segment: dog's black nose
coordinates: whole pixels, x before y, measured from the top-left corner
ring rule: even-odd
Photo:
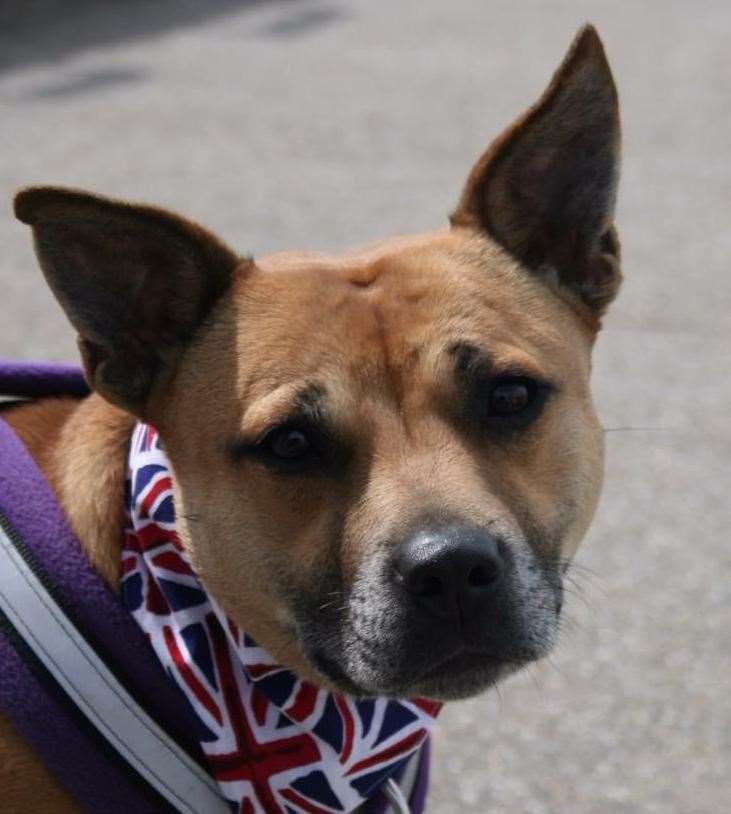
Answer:
[[[477,610],[501,583],[505,570],[505,560],[498,540],[487,532],[472,526],[452,525],[443,528],[418,532],[407,540],[397,549],[394,563],[397,582],[425,609],[438,616],[458,618]]]

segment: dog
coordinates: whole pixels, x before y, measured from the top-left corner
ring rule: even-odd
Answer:
[[[193,568],[228,615],[282,664],[313,684],[355,697],[427,698],[442,702],[473,696],[552,650],[560,627],[563,576],[595,512],[603,474],[603,435],[590,395],[591,352],[605,312],[621,283],[620,250],[613,217],[621,148],[617,93],[600,39],[591,25],[581,30],[541,99],[491,144],[472,169],[447,229],[390,240],[339,255],[292,251],[254,260],[237,254],[205,229],[165,211],[58,188],[29,188],[17,194],[15,214],[32,227],[40,267],[76,332],[91,395],[83,399],[43,399],[10,409],[4,416],[43,471],[92,565],[114,591],[119,591],[126,455],[132,429],[140,420],[157,428],[174,470],[178,532]],[[78,807],[9,724],[0,719],[0,747],[4,811],[70,812]]]

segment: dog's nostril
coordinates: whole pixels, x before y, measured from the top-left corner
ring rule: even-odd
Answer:
[[[429,569],[413,569],[404,568],[402,564],[402,569],[398,567],[395,570],[395,575],[396,581],[400,584],[411,594],[418,597],[429,598],[438,597],[444,593],[445,587],[444,583],[440,576],[432,573]]]
[[[417,591],[415,592],[417,595],[425,598],[438,596],[443,593],[444,587],[441,579],[436,576],[427,576],[422,579]]]
[[[490,585],[498,579],[500,575],[500,569],[496,563],[492,563],[488,565],[484,564],[474,566],[469,572],[467,579],[468,584],[473,587],[482,587]]]

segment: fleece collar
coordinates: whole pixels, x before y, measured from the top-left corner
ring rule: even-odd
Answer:
[[[440,705],[428,701],[379,698],[359,700],[319,688],[276,663],[273,658],[227,617],[194,573],[176,531],[172,473],[157,432],[149,425],[137,424],[130,444],[127,501],[128,524],[122,555],[122,592],[124,603],[152,645],[160,662],[188,700],[198,725],[197,737],[221,792],[238,813],[351,812],[374,794],[425,741]]]

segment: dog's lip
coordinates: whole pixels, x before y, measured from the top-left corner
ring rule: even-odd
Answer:
[[[448,680],[450,676],[460,676],[487,671],[494,674],[505,668],[522,666],[525,662],[515,659],[511,659],[482,650],[463,645],[455,647],[447,656],[431,663],[424,669],[407,676],[399,676],[391,686],[367,688],[355,683],[338,661],[327,656],[321,650],[311,653],[313,662],[320,673],[343,691],[356,696],[391,695],[405,697],[419,693],[410,690],[435,680]]]
[[[329,657],[321,650],[315,650],[310,654],[310,659],[317,671],[323,675],[328,681],[332,682],[341,689],[353,695],[361,695],[365,691],[353,681],[337,660]]]
[[[515,662],[487,651],[469,647],[463,646],[458,648],[447,656],[433,663],[418,675],[417,682],[447,675],[451,673],[463,673],[486,668],[498,668]]]
[[[453,652],[447,657],[410,676],[401,678],[392,693],[401,697],[427,696],[445,700],[452,697],[450,687],[463,687],[465,681],[474,684],[474,689],[464,696],[461,691],[458,697],[468,697],[495,683],[502,676],[523,666],[525,662],[499,656],[480,650],[463,647]]]

